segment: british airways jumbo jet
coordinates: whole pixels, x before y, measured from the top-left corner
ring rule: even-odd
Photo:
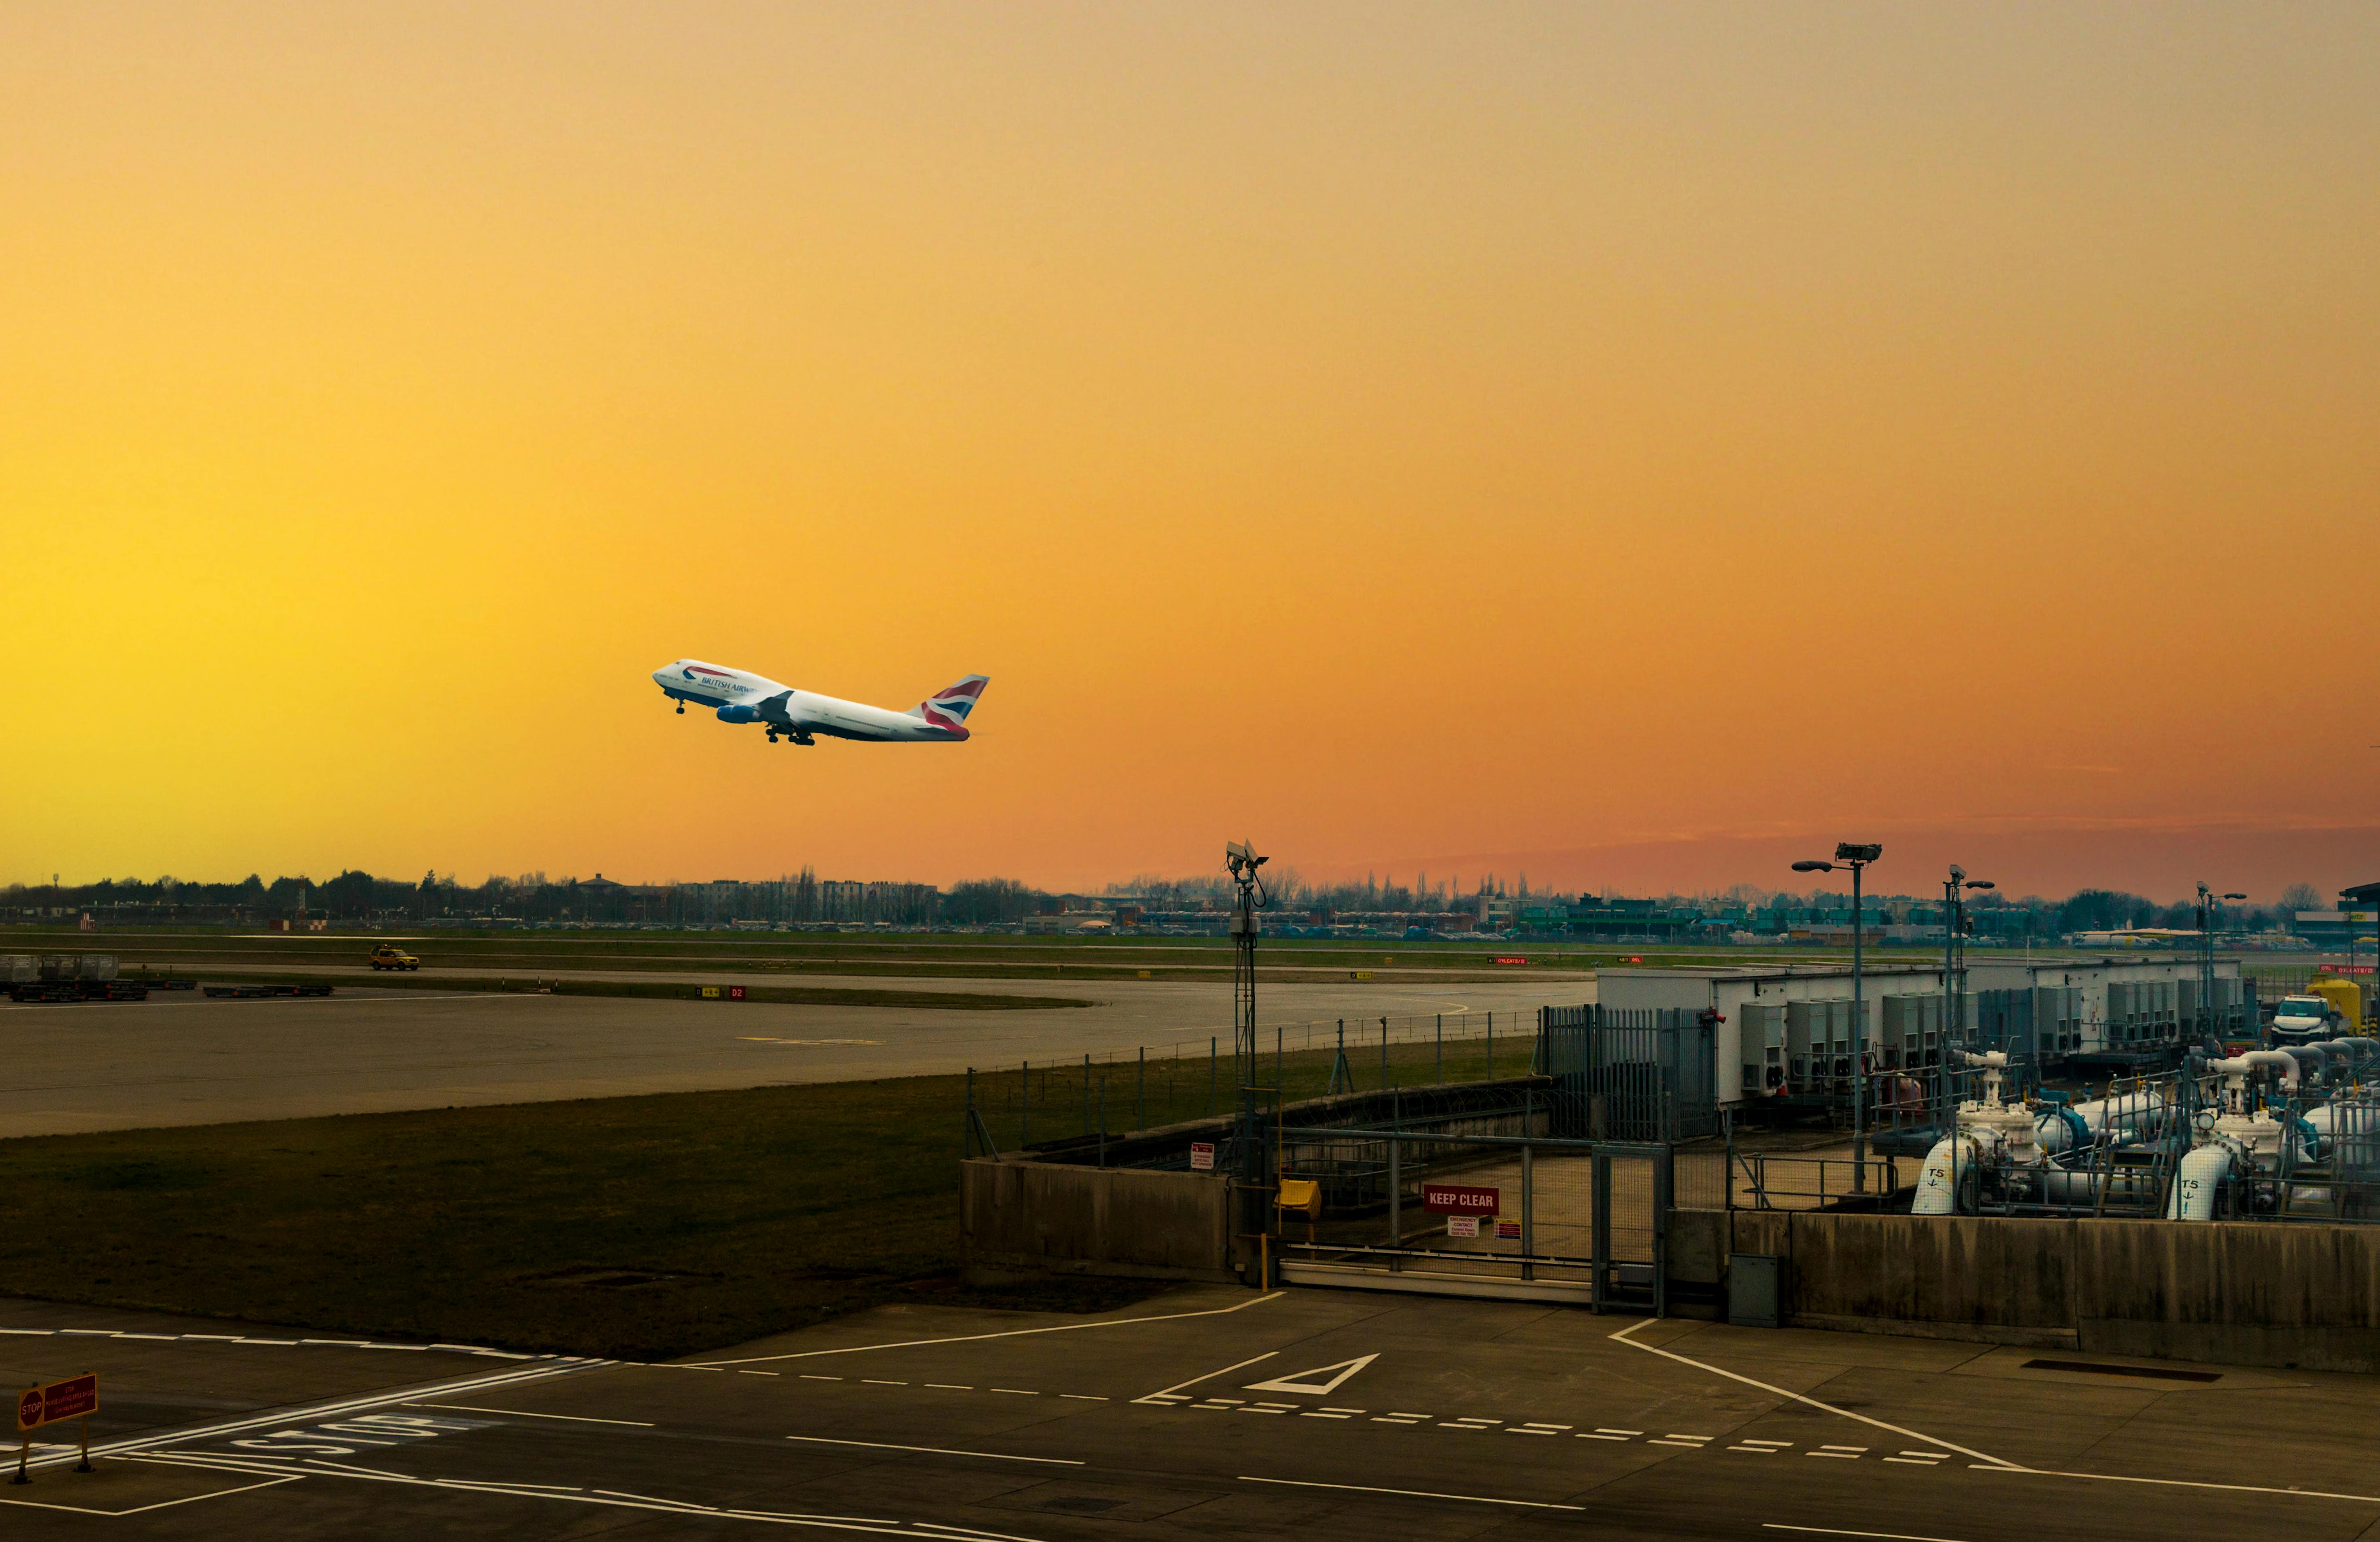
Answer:
[[[970,737],[965,721],[988,683],[988,676],[973,674],[905,711],[895,711],[800,690],[750,673],[683,658],[652,673],[652,678],[683,714],[686,701],[715,709],[721,722],[741,724],[759,723],[766,727],[769,740],[812,746],[816,735],[856,740],[889,742],[956,742]]]

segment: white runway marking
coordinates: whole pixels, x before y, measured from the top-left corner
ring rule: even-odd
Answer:
[[[281,1485],[300,1480],[298,1474],[267,1478],[261,1481],[214,1492],[154,1502],[120,1511],[111,1511],[60,1503],[1,1498],[0,1502],[22,1507],[63,1511],[115,1518],[119,1518]]]
[[[968,1536],[998,1537],[1000,1542],[1036,1542],[1039,1539],[970,1532],[881,1518],[849,1517],[716,1507],[621,1491],[573,1489],[487,1481],[429,1477],[317,1460],[296,1469],[249,1463],[247,1459],[225,1460],[173,1453],[141,1459],[211,1471],[271,1475],[273,1482],[287,1482],[305,1475],[384,1483],[463,1493],[491,1494],[651,1512],[906,1536],[924,1542],[951,1542]]]
[[[1377,1353],[1287,1375],[1277,1378],[1246,1386],[1244,1390],[1296,1394],[1329,1395],[1379,1357]]]
[[[1586,1508],[1580,1505],[1377,1487],[1242,1475],[1239,1480],[1257,1483],[1393,1495],[1404,1497],[1421,1497],[1516,1507],[1579,1512]]]
[[[128,1454],[245,1434],[265,1427],[302,1425],[431,1398],[548,1379],[610,1366],[613,1362],[585,1359],[512,1368],[465,1380],[407,1387],[293,1409],[270,1411],[193,1427],[150,1432],[91,1445],[93,1457]],[[72,1459],[77,1452],[70,1450],[32,1462],[33,1466],[45,1467]]]
[[[656,1427],[651,1422],[533,1413],[480,1406],[437,1402],[407,1402],[405,1406],[487,1413],[510,1416],[642,1427]]]
[[[1133,1401],[1139,1402],[1177,1402],[1183,1400],[1175,1397],[1183,1389],[1207,1381],[1274,1357],[1281,1352],[1269,1352],[1173,1385]]]
[[[2018,1464],[1933,1437],[1823,1402],[1818,1400],[1662,1349],[1638,1342],[1629,1336],[1657,1319],[1645,1318],[1609,1336],[1611,1341],[1754,1387],[1780,1397],[1912,1439],[1921,1439],[1974,1458],[1979,1463],[2019,1470]]]
[[[1045,1464],[1085,1465],[1084,1462],[1072,1459],[1054,1459],[1002,1453],[994,1453],[888,1443],[795,1436],[786,1436],[786,1439],[804,1442],[938,1454],[947,1454]]]
[[[1888,1542],[1959,1542],[1955,1539],[1914,1536],[1911,1534],[1899,1534],[1826,1527],[1793,1525],[1773,1523],[1764,1523],[1764,1528],[1789,1532],[1876,1539],[1885,1539]]]
[[[700,1363],[700,1369],[889,1349],[917,1347],[1069,1331],[1232,1314],[1281,1297],[1284,1293],[1273,1292],[1226,1307],[1135,1317],[913,1341],[907,1341]]]

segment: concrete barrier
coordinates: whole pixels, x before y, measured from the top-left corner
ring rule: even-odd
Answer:
[[[1052,1272],[1223,1282],[1237,1282],[1229,1247],[1229,1179],[1219,1173],[1138,1171],[978,1158],[962,1163],[962,1253],[965,1276],[976,1284],[1011,1283]]]
[[[1729,1219],[1732,1252],[1785,1258],[1787,1318],[1793,1326],[1967,1340],[2126,1355],[2362,1372],[2380,1371],[2380,1227],[1736,1211]]]

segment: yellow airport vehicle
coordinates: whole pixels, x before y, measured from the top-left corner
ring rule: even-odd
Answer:
[[[2355,1026],[2362,1022],[2362,992],[2358,983],[2344,977],[2318,977],[2308,985],[2306,993],[2325,1000],[2345,1024],[2340,1031],[2350,1034],[2359,1031]]]
[[[375,947],[369,960],[373,970],[419,970],[421,960],[393,944],[383,943]]]

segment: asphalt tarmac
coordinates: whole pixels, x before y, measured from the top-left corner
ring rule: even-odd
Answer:
[[[1079,987],[1092,1007],[983,1011],[378,990],[342,982],[333,997],[233,1000],[160,990],[140,1003],[0,1004],[0,1137],[963,1072],[968,1067],[1148,1051],[1203,1055],[1211,1035],[1230,1045],[1231,1000],[1227,984],[1102,980]],[[1266,985],[1263,1021],[1326,1025],[1342,1015],[1365,1025],[1390,1014],[1402,1033],[1441,1014],[1498,1013],[1500,1023],[1524,1019],[1545,1002],[1546,981],[1437,985],[1378,982]],[[804,978],[799,984],[1049,995],[1053,988],[1034,982],[930,982],[871,977]]]
[[[2077,1357],[1972,1344],[1601,1317],[1567,1308],[1301,1289],[1267,1295],[1215,1286],[1180,1291],[1102,1318],[893,1307],[671,1366],[511,1357],[462,1346],[410,1347],[24,1302],[0,1302],[0,1371],[20,1385],[96,1371],[95,1473],[75,1474],[74,1426],[44,1429],[29,1487],[0,1488],[10,1537],[720,1537],[794,1529],[950,1542],[1204,1542],[1218,1536],[1320,1542],[1439,1537],[1897,1538],[1909,1542],[2167,1541],[2196,1536],[2345,1542],[2380,1525],[2380,1398],[2374,1378]]]

